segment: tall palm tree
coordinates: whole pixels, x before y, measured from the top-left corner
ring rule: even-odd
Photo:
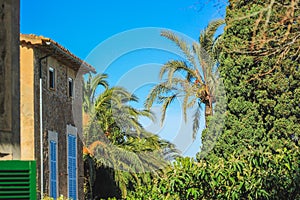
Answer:
[[[106,80],[108,76],[106,75],[108,74],[97,74],[96,76],[92,76],[92,75],[93,74],[89,73],[87,78],[86,81],[83,81],[83,108],[82,106],[83,114],[83,124],[84,128],[87,128],[89,121],[91,116],[94,111],[94,105],[96,98],[96,92],[99,86],[102,86],[105,90],[109,87],[108,83]],[[89,138],[89,132],[85,131],[84,138],[85,143],[87,146],[87,142],[86,139]]]
[[[96,141],[100,140],[100,146],[108,142],[115,146],[134,153],[138,153],[146,151],[162,150],[165,148],[173,149],[175,152],[175,147],[168,142],[161,139],[158,136],[146,131],[139,121],[139,117],[146,117],[152,120],[154,120],[152,113],[148,110],[140,110],[135,108],[130,105],[131,102],[137,102],[139,98],[120,87],[113,87],[107,89],[99,95],[95,102],[95,111],[88,129],[86,130],[92,133],[88,143],[89,145]]]
[[[161,121],[164,122],[166,111],[170,104],[177,98],[183,98],[182,106],[183,108],[183,113],[185,121],[187,120],[187,108],[197,107],[193,117],[193,137],[195,137],[200,125],[201,104],[205,104],[205,121],[207,126],[209,116],[213,115],[213,104],[216,100],[215,93],[215,86],[218,80],[217,69],[217,60],[219,49],[219,45],[220,37],[214,38],[217,29],[225,22],[221,19],[210,22],[206,29],[200,33],[199,43],[195,43],[190,47],[185,41],[181,39],[172,32],[168,31],[164,31],[160,34],[175,43],[182,52],[185,57],[185,60],[171,60],[162,66],[160,73],[161,82],[152,88],[145,102],[145,108],[150,109],[154,102],[162,103],[162,116]],[[184,75],[184,77],[177,76],[180,75]]]
[[[87,136],[86,141],[87,146],[86,151],[96,159],[99,165],[108,167],[114,169],[114,178],[118,185],[122,193],[123,198],[126,197],[128,185],[140,185],[147,176],[145,172],[149,172],[158,173],[155,170],[166,165],[168,161],[167,159],[178,157],[178,152],[172,144],[151,133],[147,132],[139,122],[141,116],[154,120],[151,112],[147,110],[139,110],[131,106],[130,103],[138,101],[138,98],[121,87],[108,88],[97,96],[94,101],[93,111],[86,129],[85,130]]]
[[[89,122],[91,116],[94,110],[94,105],[96,97],[96,91],[100,85],[101,86],[105,88],[105,89],[108,88],[108,82],[106,81],[107,77],[107,74],[98,74],[94,76],[93,77],[91,73],[89,73],[87,78],[83,83],[83,105],[82,109],[83,113],[83,126],[86,128]],[[90,156],[90,150],[87,146],[87,138],[89,138],[89,133],[88,131],[84,131],[84,139],[85,145],[83,149],[83,155],[85,167],[85,192],[89,199],[92,195],[93,197],[92,188],[93,183],[94,185],[95,173],[95,165],[96,167],[95,159]]]

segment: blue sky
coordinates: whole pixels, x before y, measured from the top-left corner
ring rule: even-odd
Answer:
[[[161,65],[171,59],[181,59],[180,53],[172,43],[159,35],[161,30],[172,30],[189,42],[197,40],[200,32],[207,25],[210,20],[223,17],[225,5],[220,10],[215,7],[216,2],[221,0],[163,0],[141,1],[136,0],[118,1],[107,1],[97,0],[83,1],[75,0],[71,1],[67,0],[61,1],[21,0],[20,33],[31,33],[48,37],[56,41],[68,49],[77,56],[93,65],[98,72],[108,73],[110,84],[125,87],[136,94],[142,102],[136,106],[141,108],[149,90],[158,80],[158,72]],[[180,105],[179,99],[168,112],[166,122],[162,128],[158,123],[151,123],[146,120],[142,121],[148,129],[173,142],[181,149],[184,155],[193,156],[199,149],[200,141],[199,136],[194,143],[191,139],[191,129],[190,124],[185,124],[182,119]],[[159,108],[155,105],[154,111],[159,113]]]

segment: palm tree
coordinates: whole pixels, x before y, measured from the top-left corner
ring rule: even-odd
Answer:
[[[130,152],[136,153],[159,150],[173,149],[173,153],[176,152],[175,147],[168,142],[161,139],[157,136],[145,130],[143,126],[139,122],[139,117],[146,117],[152,120],[154,120],[152,113],[148,110],[138,110],[130,105],[131,102],[137,102],[139,98],[120,87],[115,87],[104,90],[104,92],[99,95],[95,102],[95,111],[88,129],[87,131],[91,132],[88,144],[95,144],[95,142],[99,145],[104,147],[109,143],[114,146]],[[92,151],[96,147],[92,147]],[[147,161],[151,163],[151,160]]]
[[[185,121],[187,120],[187,108],[197,107],[193,117],[193,137],[195,137],[200,125],[199,121],[201,112],[201,105],[205,104],[205,121],[207,126],[209,116],[213,115],[213,104],[216,100],[215,93],[215,86],[218,80],[217,69],[217,60],[219,49],[219,45],[220,37],[214,38],[216,31],[224,22],[222,19],[211,21],[204,31],[201,32],[199,39],[199,43],[193,43],[192,48],[183,40],[179,38],[173,33],[169,31],[163,31],[161,35],[174,42],[182,52],[185,57],[185,60],[171,60],[162,66],[160,73],[161,82],[152,88],[145,102],[145,108],[150,109],[155,101],[162,104],[162,115],[161,122],[164,122],[166,111],[170,104],[177,98],[183,98],[182,106],[183,108],[183,113]],[[178,76],[178,72],[185,76],[183,77]],[[164,77],[167,77],[165,81]]]
[[[152,176],[158,176],[162,172],[161,170],[169,164],[168,160],[163,156],[171,155],[173,160],[174,158],[179,157],[177,151],[173,145],[168,142],[163,140],[156,136],[152,137],[143,138],[133,137],[128,139],[121,145],[114,145],[106,139],[99,140],[94,142],[90,145],[91,154],[97,161],[97,165],[103,168],[111,169],[113,173],[111,174],[120,189],[122,194],[122,198],[126,198],[128,189],[139,186],[142,184],[147,182],[149,174]]]
[[[94,109],[94,103],[96,98],[95,94],[97,89],[98,89],[98,86],[103,86],[105,89],[108,88],[108,82],[106,81],[107,77],[107,74],[97,74],[97,75],[93,77],[91,73],[89,73],[86,81],[83,81],[83,125],[85,128],[88,124],[91,116]],[[85,131],[85,145],[83,148],[83,155],[85,171],[85,193],[88,197],[89,198],[93,195],[92,191],[92,187],[94,183],[95,177],[95,165],[96,167],[95,159],[91,157],[90,153],[90,149],[87,146],[87,139],[89,135],[87,131]]]
[[[147,110],[139,110],[131,106],[130,103],[138,101],[138,98],[121,87],[112,87],[105,90],[96,97],[94,101],[93,112],[91,112],[89,123],[85,131],[88,138],[86,138],[86,152],[97,160],[98,165],[102,167],[104,166],[113,169],[113,175],[122,193],[123,198],[126,197],[128,185],[140,185],[147,177],[147,172],[158,173],[155,170],[167,165],[168,160],[178,156],[178,152],[172,144],[151,133],[147,132],[139,122],[141,116],[154,120],[152,113]]]
[[[101,131],[115,144],[123,142],[118,139],[118,137],[123,137],[126,135],[128,137],[131,135],[139,134],[142,132],[143,128],[138,119],[142,116],[147,117],[154,120],[152,113],[147,110],[140,110],[136,109],[129,104],[132,102],[137,102],[138,98],[134,95],[130,93],[123,88],[119,87],[113,87],[107,89],[98,96],[94,103],[94,112],[93,119],[91,119],[92,122],[96,122],[96,124]],[[93,125],[88,127],[93,128]],[[96,141],[93,138],[92,141]]]
[[[96,76],[92,76],[92,75],[93,74],[89,73],[87,78],[86,81],[83,81],[83,108],[82,106],[83,112],[83,125],[85,129],[87,127],[91,116],[94,111],[94,105],[96,97],[96,92],[99,86],[101,86],[105,88],[105,90],[109,86],[107,81],[106,80],[108,76],[106,75],[108,74],[97,74]],[[87,144],[87,143],[86,139],[89,138],[89,132],[85,131],[84,138],[86,146]]]

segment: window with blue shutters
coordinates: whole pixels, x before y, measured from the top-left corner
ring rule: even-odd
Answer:
[[[49,151],[50,157],[49,156],[50,162],[50,196],[51,197],[55,199],[57,198],[57,143],[54,141],[50,141],[50,153]]]
[[[76,135],[70,134],[68,134],[68,194],[69,198],[76,200],[77,198],[77,146]]]
[[[58,141],[57,132],[53,131],[48,131],[48,140],[49,148],[48,152],[49,158],[49,196],[55,199],[58,197],[58,158],[57,160],[58,152],[57,148],[58,146]]]

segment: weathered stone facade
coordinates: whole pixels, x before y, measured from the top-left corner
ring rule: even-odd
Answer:
[[[20,159],[20,120],[19,116],[20,110],[19,104],[20,100],[19,77],[19,50],[18,46],[19,42],[19,15],[20,11],[19,6],[19,0],[0,0],[0,71],[0,160]]]
[[[77,177],[78,199],[83,199],[83,169],[82,150],[83,146],[81,138],[82,132],[82,74],[80,74],[84,68],[83,73],[94,70],[89,65],[83,64],[81,60],[53,41],[49,39],[32,35],[21,35],[21,45],[20,49],[21,55],[21,121],[23,124],[21,127],[21,154],[23,159],[30,159],[31,155],[37,162],[37,182],[39,183],[40,179],[40,83],[40,69],[42,69],[42,97],[43,139],[44,193],[49,195],[49,144],[48,142],[49,132],[56,133],[57,136],[58,194],[68,197],[68,175],[67,136],[67,126],[76,128],[77,132]],[[49,67],[55,69],[55,84],[54,88],[49,88]],[[73,97],[69,97],[69,77],[74,81]],[[41,184],[38,184],[38,191],[40,191]],[[24,153],[27,148],[28,152]]]

